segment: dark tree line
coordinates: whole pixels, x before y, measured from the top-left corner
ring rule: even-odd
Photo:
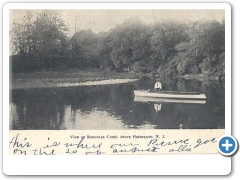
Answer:
[[[156,72],[169,75],[200,74],[202,73],[208,75],[224,74],[225,46],[225,23],[216,21],[193,22],[187,23],[169,21],[147,25],[137,19],[129,19],[106,32],[99,33],[95,33],[90,30],[81,30],[69,37],[69,29],[59,14],[52,11],[43,11],[43,12],[34,16],[30,11],[28,14],[26,20],[21,23],[12,25],[10,33],[10,49],[12,54],[10,58],[13,72],[26,72],[48,70],[64,70],[73,68],[82,69],[90,68],[113,69],[120,69],[127,68],[133,71],[145,73]]]

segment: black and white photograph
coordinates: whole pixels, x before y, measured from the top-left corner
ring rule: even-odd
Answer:
[[[149,9],[145,10],[93,9],[51,9],[10,9],[9,14],[9,20],[10,104],[9,130],[136,130],[169,129],[225,129],[225,9]]]
[[[8,175],[171,175],[228,175],[232,170],[232,157],[238,149],[237,138],[233,137],[232,127],[234,127],[232,112],[232,99],[232,68],[236,68],[232,60],[232,33],[233,13],[231,5],[226,3],[105,3],[8,3],[3,6],[3,133],[3,172]]]

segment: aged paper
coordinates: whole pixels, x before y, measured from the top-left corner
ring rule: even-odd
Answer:
[[[80,131],[69,131],[10,131],[10,154],[21,155],[128,155],[141,154],[148,155],[171,154],[179,154],[218,153],[217,148],[217,139],[224,134],[224,130],[177,130],[137,131],[105,131],[107,130],[95,131],[88,130]]]
[[[4,5],[3,52],[3,71],[4,76],[3,97],[3,173],[10,175],[116,175],[201,175],[225,175],[231,173],[231,159],[220,155],[217,149],[217,142],[220,136],[231,133],[231,99],[226,97],[231,95],[231,7],[225,3],[164,4],[156,3],[87,3],[77,4],[67,3],[47,4],[13,3]]]
[[[9,15],[10,36],[11,86],[9,133],[9,151],[11,155],[99,155],[180,154],[217,153],[216,143],[219,137],[225,134],[225,95],[225,10],[221,9],[208,10],[204,9],[186,9],[174,10],[168,9],[136,10],[79,10],[57,10],[11,9]],[[161,83],[161,88],[154,88],[154,83]]]

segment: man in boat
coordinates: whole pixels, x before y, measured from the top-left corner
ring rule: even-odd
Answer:
[[[156,82],[154,86],[155,91],[161,91],[162,87],[162,86],[161,82],[157,81]]]
[[[162,86],[161,82],[157,81],[156,81],[154,85],[154,89],[148,89],[148,92],[161,91],[162,87]]]

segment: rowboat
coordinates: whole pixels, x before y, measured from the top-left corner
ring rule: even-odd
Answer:
[[[147,97],[139,96],[135,96],[134,99],[135,102],[145,102],[162,103],[176,103],[193,104],[205,104],[206,102],[206,100],[202,99],[171,99],[163,98]]]
[[[159,91],[149,92],[145,90],[134,90],[135,97],[139,96],[142,97],[149,97],[160,98],[177,99],[207,99],[205,94],[201,94],[197,92],[185,92],[169,91]]]

